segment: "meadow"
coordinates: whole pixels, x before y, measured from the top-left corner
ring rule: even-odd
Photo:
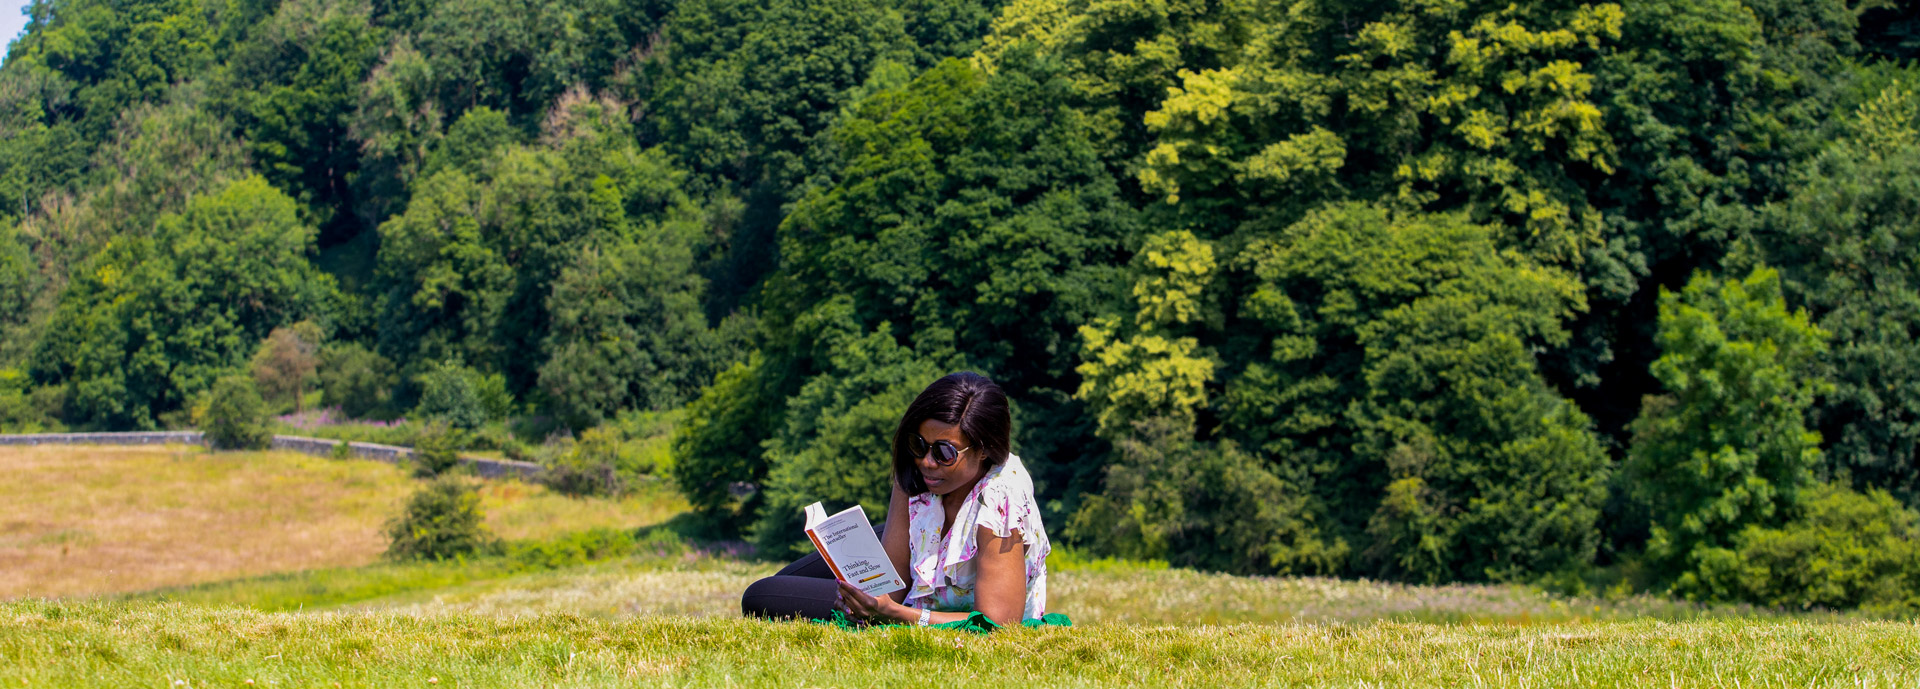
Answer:
[[[368,565],[377,561],[387,545],[382,526],[397,512],[414,484],[403,468],[371,460],[339,461],[286,452],[213,453],[197,447],[37,447],[0,447],[0,473],[9,477],[0,488],[0,598],[117,593],[319,568]],[[519,481],[491,481],[479,485],[490,528],[504,539],[539,538],[598,526],[632,528],[658,522],[685,508],[676,497],[648,491],[622,501],[571,499]]]
[[[1245,577],[1189,571],[1160,563],[1088,558],[1066,549],[1051,560],[1050,606],[1075,618],[1072,629],[1011,629],[984,636],[902,628],[845,631],[809,623],[749,621],[738,616],[737,593],[779,564],[744,556],[736,544],[689,541],[675,531],[678,497],[657,489],[621,501],[565,498],[516,481],[483,484],[490,525],[513,543],[557,543],[594,526],[640,530],[639,544],[616,557],[540,563],[511,554],[458,562],[401,563],[381,561],[379,526],[409,488],[402,470],[375,462],[326,460],[285,453],[212,453],[190,448],[0,448],[0,467],[19,478],[0,487],[0,561],[10,584],[0,601],[0,686],[889,686],[936,677],[1053,686],[1538,686],[1912,686],[1920,677],[1920,624],[1858,616],[1695,605],[1651,596],[1563,597],[1520,586],[1416,586],[1314,577]],[[57,556],[56,533],[81,533]],[[111,577],[80,563],[113,563]],[[345,544],[323,549],[331,533]]]

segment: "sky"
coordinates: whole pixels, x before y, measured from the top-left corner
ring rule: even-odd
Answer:
[[[4,38],[4,43],[10,43],[24,29],[27,19],[24,12],[30,0],[0,0],[0,37]]]

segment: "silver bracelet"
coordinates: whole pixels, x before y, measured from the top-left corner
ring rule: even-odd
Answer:
[[[928,625],[930,619],[931,609],[929,608],[923,608],[920,613],[917,624],[920,626],[924,626]]]

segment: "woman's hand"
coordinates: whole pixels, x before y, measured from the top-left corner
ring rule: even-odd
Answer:
[[[849,583],[836,580],[839,596],[835,608],[852,619],[870,621],[906,621],[907,607],[888,598],[877,598],[866,593]]]

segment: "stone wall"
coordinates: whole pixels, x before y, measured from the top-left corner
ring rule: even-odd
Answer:
[[[134,445],[169,444],[206,445],[200,431],[167,431],[161,432],[87,433],[0,435],[0,445],[31,445],[54,444],[90,445]],[[463,456],[460,461],[473,469],[476,474],[489,478],[510,477],[531,480],[543,473],[542,467],[534,463]],[[316,456],[331,457],[336,446],[344,441],[329,439],[277,435],[272,437],[271,446],[275,449],[294,451]],[[410,448],[372,443],[348,442],[349,451],[356,457],[399,464],[412,452]]]
[[[0,435],[0,445],[82,444],[103,445],[125,445],[176,444],[205,445],[200,431],[166,431],[162,432],[83,433],[64,433]]]

